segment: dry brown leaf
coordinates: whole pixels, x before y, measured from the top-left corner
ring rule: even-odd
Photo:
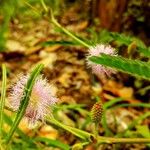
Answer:
[[[27,134],[32,130],[30,129],[29,128],[27,122],[26,123],[23,119],[19,124],[19,128],[25,133]]]
[[[69,79],[71,76],[70,74],[64,73],[66,74],[62,74],[58,79],[59,83],[63,85],[63,87],[67,88],[67,86],[68,88],[71,82]]]
[[[134,95],[133,91],[134,93],[133,88],[129,87],[130,88],[126,87],[124,87],[119,90],[118,91],[118,96],[123,97],[121,98],[129,99],[133,98],[133,93]]]
[[[111,92],[112,94],[126,99],[133,99],[133,96],[134,92],[132,87],[124,87],[123,84],[115,82],[116,81],[109,80],[104,86],[104,90]]]
[[[58,131],[49,125],[44,125],[40,130],[38,133],[39,138],[40,137],[43,137],[51,139],[56,139],[58,136]]]
[[[84,20],[86,21],[83,21],[77,24],[69,25],[67,27],[70,31],[74,31],[75,32],[85,30],[83,29],[87,28],[88,24],[88,21]]]
[[[64,95],[60,97],[61,101],[60,99],[60,103],[64,103],[73,104],[75,103],[75,99],[71,96],[68,95]]]
[[[48,69],[53,69],[54,65],[54,63],[57,59],[57,55],[54,53],[49,53],[48,52],[47,57],[43,58],[42,60],[37,63],[40,64],[44,64],[44,66],[50,68]]]
[[[11,40],[7,40],[6,45],[6,47],[9,51],[14,52],[12,51],[17,51],[24,52],[26,49],[27,48],[23,46],[19,41]]]
[[[29,48],[25,51],[25,55],[30,55],[39,51],[39,49],[40,51],[42,47],[40,46],[36,46]]]
[[[61,48],[63,46],[59,45],[55,45],[53,46],[49,46],[44,48],[45,51],[48,52],[53,52]]]

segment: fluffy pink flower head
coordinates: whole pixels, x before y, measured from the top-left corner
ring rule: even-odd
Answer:
[[[38,120],[42,120],[43,121],[45,116],[47,115],[51,115],[51,108],[58,100],[55,96],[54,88],[53,86],[48,84],[47,80],[45,79],[41,76],[38,76],[36,80],[32,90],[28,106],[27,107],[25,114],[25,119],[26,117],[30,127],[34,126],[35,124]],[[22,75],[19,79],[12,87],[11,92],[9,98],[10,107],[15,111],[16,111],[19,109],[20,103],[24,94],[24,89],[26,84],[29,77],[29,75]]]
[[[116,56],[116,53],[114,48],[113,48],[109,45],[99,44],[99,45],[92,47],[89,49],[89,53],[87,58],[88,62],[87,60],[88,65],[92,68],[92,72],[97,75],[100,76],[98,75],[105,76],[105,75],[109,76],[113,73],[115,73],[115,71],[110,68],[104,66],[99,64],[95,64],[95,63],[89,61],[88,58],[92,56],[99,56],[103,53],[109,55]]]

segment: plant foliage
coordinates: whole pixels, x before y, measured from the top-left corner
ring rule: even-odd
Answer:
[[[101,56],[99,57],[94,56],[89,58],[92,62],[113,68],[126,73],[140,77],[146,79],[150,80],[150,65],[146,62],[145,62],[138,60],[133,60],[129,59],[119,56],[110,56],[105,54],[101,54]]]

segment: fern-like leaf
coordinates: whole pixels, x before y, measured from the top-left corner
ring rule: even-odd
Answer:
[[[131,44],[133,41],[136,42],[137,48],[137,50],[145,56],[148,57],[150,57],[150,47],[146,47],[144,43],[139,39],[134,37],[126,36],[123,34],[115,33],[111,32],[110,34],[113,39],[116,40],[121,44],[123,44],[127,46]]]
[[[136,76],[146,79],[150,80],[150,67],[149,63],[138,60],[133,60],[129,59],[119,56],[112,56],[104,54],[100,54],[102,55],[98,57],[94,56],[89,58],[89,60],[90,60],[95,63],[98,64],[102,64],[102,65],[110,67],[126,73]]]

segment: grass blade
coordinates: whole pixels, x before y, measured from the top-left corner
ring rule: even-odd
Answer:
[[[2,135],[3,121],[3,117],[4,113],[3,115],[4,111],[5,100],[6,92],[6,67],[3,63],[2,66],[2,85],[1,94],[0,109],[0,135]]]

